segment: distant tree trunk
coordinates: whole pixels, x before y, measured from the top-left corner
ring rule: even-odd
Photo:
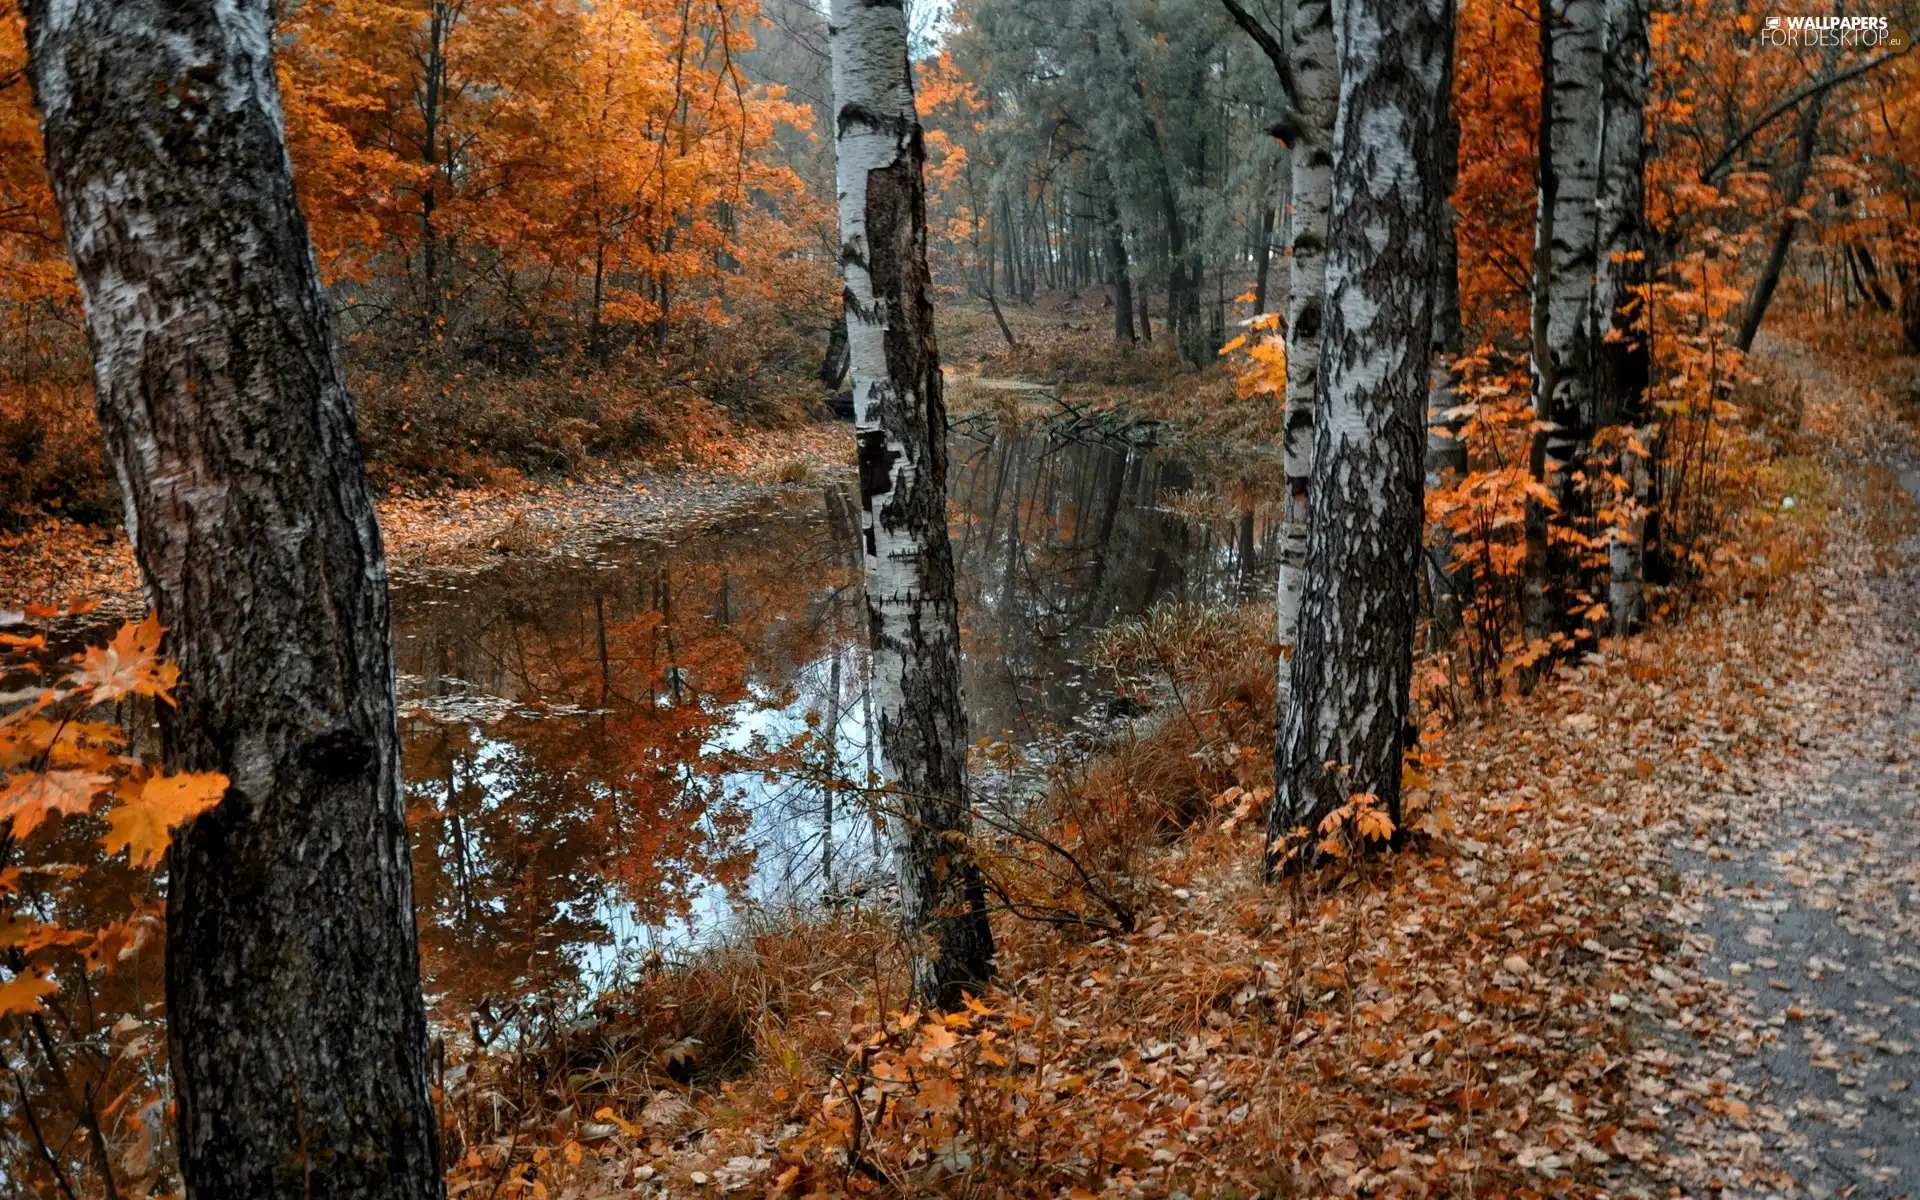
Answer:
[[[1850,251],[1860,264],[1870,297],[1883,312],[1892,312],[1895,306],[1892,298],[1886,291],[1882,283],[1876,262],[1871,253],[1864,244],[1854,242],[1849,244]]]
[[[1440,188],[1443,199],[1437,208],[1437,219],[1431,376],[1427,404],[1426,487],[1430,491],[1465,478],[1470,464],[1462,419],[1454,415],[1458,374],[1454,362],[1464,350],[1460,306],[1456,212],[1450,199],[1457,185],[1459,127],[1449,111],[1442,121],[1440,157]],[[1458,587],[1452,564],[1453,535],[1443,522],[1428,529],[1427,580],[1436,638],[1444,642],[1456,628],[1460,615]]]
[[[1292,0],[1287,21],[1288,56],[1298,91],[1298,131],[1290,148],[1291,228],[1286,333],[1287,361],[1283,454],[1288,493],[1280,537],[1277,602],[1279,647],[1277,704],[1283,730],[1285,713],[1291,702],[1289,662],[1297,646],[1299,617],[1304,589],[1315,437],[1315,405],[1319,382],[1326,266],[1326,247],[1333,169],[1333,135],[1341,87],[1340,68],[1331,0]]]
[[[1274,209],[1270,200],[1263,195],[1258,226],[1257,241],[1254,249],[1255,265],[1254,310],[1256,315],[1265,313],[1270,272],[1272,242],[1275,220]]]
[[[1421,565],[1423,459],[1421,430],[1430,375],[1444,113],[1451,79],[1452,0],[1345,0],[1338,32],[1341,81],[1326,271],[1323,404],[1317,424],[1307,568],[1311,585],[1304,596],[1268,837],[1268,869],[1278,865],[1272,848],[1304,826],[1310,848],[1322,818],[1358,793],[1372,794],[1397,826]]]
[[[168,863],[166,1001],[182,1177],[196,1200],[257,1200],[261,1197],[426,1198],[442,1195],[399,756],[386,569],[347,390],[330,331],[330,315],[285,153],[268,0],[29,0],[25,7],[31,78],[43,118],[47,161],[88,319],[100,420],[147,592],[182,674],[178,705],[157,710],[168,768],[227,773],[232,786],[220,805],[179,832]]]
[[[1797,208],[1810,174],[1818,127],[1828,92],[1820,91],[1812,96],[1799,116],[1795,127],[1796,152],[1781,181],[1783,215],[1768,257],[1748,302],[1735,343],[1742,352],[1749,350],[1758,332],[1775,291],[1800,221]]]
[[[1133,295],[1125,236],[1111,175],[1103,166],[1103,214],[1114,314],[1115,340],[1131,343],[1136,339],[1133,316]]]
[[[872,664],[882,769],[903,814],[895,832],[903,914],[913,945],[914,992],[921,1002],[948,1008],[991,976],[993,952],[981,876],[970,855],[966,719],[961,699],[959,630],[952,554],[947,528],[945,411],[927,264],[923,137],[914,106],[904,13],[898,4],[832,0],[831,25],[843,271],[854,386]]]
[[[1895,270],[1901,290],[1899,313],[1905,349],[1908,354],[1920,354],[1920,270],[1905,263],[1897,263]]]
[[[848,370],[848,329],[845,313],[838,313],[829,330],[829,341],[819,374],[820,381],[831,392],[837,392],[845,378]]]
[[[1600,335],[1595,346],[1597,425],[1620,427],[1618,471],[1624,485],[1625,519],[1615,522],[1609,534],[1609,610],[1614,633],[1624,636],[1638,626],[1644,617],[1644,546],[1653,479],[1649,450],[1656,435],[1646,401],[1650,372],[1650,348],[1645,313],[1646,253],[1649,247],[1645,211],[1645,104],[1650,72],[1649,11],[1647,0],[1608,0],[1606,42],[1598,242],[1592,316]]]
[[[1530,496],[1527,507],[1523,621],[1527,639],[1537,642],[1550,636],[1558,626],[1554,585],[1570,586],[1573,563],[1555,548],[1551,527],[1574,520],[1573,475],[1591,442],[1593,363],[1591,296],[1595,276],[1605,14],[1601,0],[1542,0],[1540,8],[1542,62],[1540,176],[1535,247],[1532,363],[1534,408],[1541,427],[1533,436],[1529,470],[1555,503]]]

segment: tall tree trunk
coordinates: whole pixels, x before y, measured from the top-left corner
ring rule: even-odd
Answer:
[[[921,1002],[948,1008],[992,974],[993,949],[980,873],[970,857],[966,719],[962,703],[957,603],[947,523],[945,413],[927,263],[923,141],[913,97],[904,14],[898,0],[832,0],[831,30],[844,282],[854,385],[873,681],[883,773],[902,812],[895,835],[903,914],[913,946],[914,992]]]
[[[1372,794],[1397,825],[1421,564],[1424,406],[1430,377],[1443,126],[1451,74],[1452,0],[1345,0],[1337,33],[1341,78],[1326,273],[1323,405],[1316,427],[1307,564],[1310,586],[1303,601],[1269,835],[1268,868],[1277,866],[1273,849],[1303,826],[1311,844],[1321,820],[1356,794]]]
[[[1276,702],[1282,731],[1290,702],[1290,662],[1298,642],[1298,623],[1304,589],[1315,437],[1315,406],[1319,380],[1326,266],[1326,247],[1333,169],[1333,136],[1341,83],[1331,0],[1293,0],[1289,8],[1286,33],[1292,70],[1298,92],[1297,133],[1290,147],[1291,230],[1286,332],[1287,374],[1284,407],[1283,457],[1288,492],[1281,530],[1277,595],[1279,659]],[[1282,749],[1276,745],[1276,766]]]
[[[1534,407],[1540,428],[1533,436],[1529,470],[1554,503],[1530,496],[1527,507],[1523,623],[1529,641],[1544,640],[1556,631],[1555,584],[1567,586],[1574,563],[1558,549],[1552,526],[1576,519],[1572,477],[1591,442],[1593,363],[1591,300],[1596,258],[1605,15],[1602,0],[1542,0],[1540,7],[1542,61],[1540,175],[1535,247],[1532,362]]]
[[[25,5],[32,81],[44,120],[46,153],[94,345],[97,407],[146,590],[182,673],[178,707],[159,709],[163,753],[169,768],[227,773],[232,786],[220,805],[179,832],[168,861],[166,996],[180,1163],[187,1191],[198,1199],[437,1197],[442,1191],[413,914],[384,559],[330,317],[285,153],[268,0],[33,0]]]
[[[1768,257],[1748,302],[1735,343],[1742,352],[1749,350],[1758,332],[1777,286],[1800,221],[1798,206],[1810,174],[1818,127],[1828,92],[1822,91],[1812,96],[1798,118],[1795,129],[1796,153],[1781,182],[1783,215]]]
[[[1469,465],[1463,420],[1455,415],[1458,374],[1454,363],[1464,350],[1460,306],[1456,212],[1450,198],[1457,187],[1459,127],[1449,108],[1441,127],[1440,184],[1442,198],[1437,214],[1431,377],[1427,403],[1426,486],[1429,491],[1465,478]],[[1460,619],[1459,586],[1452,567],[1453,534],[1444,523],[1435,523],[1428,531],[1427,579],[1434,633],[1440,642],[1450,638]]]
[[[1649,452],[1656,434],[1646,400],[1651,368],[1645,294],[1648,242],[1645,211],[1645,105],[1650,71],[1649,8],[1647,0],[1608,0],[1606,38],[1598,244],[1592,313],[1596,329],[1596,408],[1598,425],[1619,427],[1618,474],[1624,482],[1624,518],[1614,521],[1609,536],[1609,610],[1614,633],[1624,636],[1638,626],[1644,617],[1644,545],[1654,477]]]
[[[1115,341],[1133,342],[1136,338],[1133,315],[1133,294],[1125,236],[1111,174],[1103,164],[1101,168],[1103,190],[1103,213],[1114,315]]]

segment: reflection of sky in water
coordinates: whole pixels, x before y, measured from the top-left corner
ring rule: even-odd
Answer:
[[[783,748],[836,708],[837,776],[862,781],[869,765],[863,613],[857,597],[853,504],[843,488],[728,519],[676,544],[618,541],[589,556],[413,584],[396,590],[397,652],[408,714],[403,721],[427,957],[438,990],[511,987],[515,955],[595,991],[655,950],[669,957],[733,925],[745,908],[778,910],[818,898],[823,880],[823,794],[816,778],[768,777],[740,766],[759,747]],[[1192,526],[1164,508],[1165,491],[1189,480],[1160,454],[1005,439],[988,445],[956,444],[951,488],[969,712],[974,735],[1027,743],[1083,714],[1099,689],[1078,666],[1099,630],[1166,600],[1232,600],[1271,558],[1266,529]],[[605,831],[596,804],[657,805],[671,819],[677,796],[718,794],[739,804],[741,822],[709,809],[675,847],[714,852],[729,833],[755,852],[751,868],[731,891],[698,870],[672,875],[681,915],[642,914],[605,876],[605,857],[648,829]],[[873,827],[856,791],[835,794],[833,878],[841,886],[876,875]],[[516,906],[568,935],[523,950],[509,945]],[[487,825],[484,840],[461,826],[461,864],[450,861],[447,804],[461,821]],[[824,756],[817,740],[806,757],[817,771]],[[450,900],[455,867],[468,891]]]

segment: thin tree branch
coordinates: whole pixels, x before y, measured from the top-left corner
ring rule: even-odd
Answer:
[[[1884,64],[1905,55],[1908,49],[1880,55],[1837,73],[1816,78],[1770,106],[1759,118],[1736,137],[1700,176],[1702,182],[1710,183],[1727,169],[1738,154],[1762,129],[1807,99],[1863,75]]]
[[[1234,22],[1251,37],[1271,61],[1276,71],[1285,100],[1285,110],[1269,129],[1273,137],[1290,144],[1299,133],[1300,125],[1296,114],[1299,106],[1298,92],[1287,53],[1276,37],[1237,0],[1220,0]]]

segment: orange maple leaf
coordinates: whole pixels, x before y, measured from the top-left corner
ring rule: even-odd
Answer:
[[[86,650],[71,678],[77,686],[92,688],[91,703],[100,704],[133,694],[143,694],[172,703],[171,689],[177,681],[179,672],[176,664],[159,659],[159,646],[164,629],[153,615],[138,624],[125,623],[107,647],[93,647]]]
[[[127,849],[132,866],[144,868],[157,861],[170,842],[170,830],[219,804],[229,783],[226,776],[219,773],[186,773],[151,777],[108,816],[109,831],[102,843],[109,855]]]
[[[30,1013],[39,1009],[41,998],[57,990],[59,986],[44,975],[20,972],[11,980],[0,984],[0,1016]]]
[[[69,814],[88,811],[96,797],[112,783],[111,777],[97,772],[66,770],[52,770],[16,776],[0,793],[0,819],[11,818],[13,837],[24,838],[51,813]]]

